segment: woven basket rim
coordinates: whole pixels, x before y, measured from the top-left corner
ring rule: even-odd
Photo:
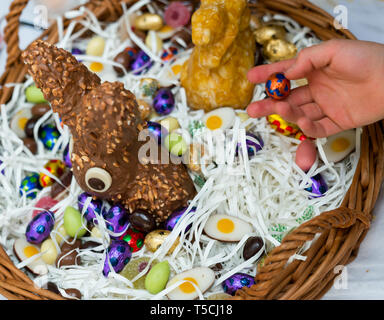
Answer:
[[[326,212],[304,223],[286,236],[279,247],[274,248],[268,255],[256,276],[256,284],[251,287],[238,290],[233,298],[237,300],[268,299],[319,299],[329,290],[337,274],[333,273],[333,266],[348,264],[356,257],[360,244],[368,231],[371,219],[371,213],[378,197],[383,179],[384,165],[384,155],[383,122],[378,122],[363,128],[360,159],[351,185],[340,208]],[[255,3],[250,0],[249,7],[260,13],[280,13],[290,16],[299,23],[307,26],[322,40],[337,38],[356,39],[354,35],[346,29],[336,30],[333,25],[334,18],[328,13],[306,0],[260,0]],[[18,34],[20,14],[27,4],[29,0],[14,0],[10,7],[5,30],[5,38],[8,53],[6,69],[0,79],[0,104],[7,102],[12,94],[12,88],[6,87],[6,83],[22,82],[27,70],[21,61]],[[0,244],[0,294],[9,299],[63,299],[63,297],[48,290],[36,288],[31,279],[14,265]],[[132,4],[136,0],[91,0],[85,5],[101,20],[116,20],[123,13],[121,3]],[[313,240],[317,234],[321,234],[306,252],[306,261],[296,260],[287,265],[288,259],[307,241]],[[51,43],[56,43],[58,37],[56,24],[54,24],[40,36]],[[68,26],[69,19],[63,25]]]

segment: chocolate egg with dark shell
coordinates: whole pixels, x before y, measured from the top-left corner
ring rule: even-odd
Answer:
[[[112,266],[113,270],[117,273],[123,270],[123,268],[127,265],[131,258],[132,254],[132,250],[128,243],[123,240],[112,240],[112,241],[107,251],[105,262],[104,261],[103,275],[107,277],[111,270],[110,265]]]
[[[54,226],[55,219],[53,213],[49,211],[43,211],[35,216],[32,220],[28,225],[26,229],[26,237],[27,241],[31,243],[38,244],[45,240],[49,235]]]

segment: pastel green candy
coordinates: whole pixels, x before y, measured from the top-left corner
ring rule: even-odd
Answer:
[[[82,225],[86,225],[86,220],[84,217],[82,218],[80,211],[70,206],[69,206],[65,209],[64,214],[64,228],[66,232],[70,237],[74,238],[75,236],[78,238],[84,236],[87,231]]]
[[[170,133],[165,139],[164,144],[165,142],[165,147],[174,155],[179,156],[183,155],[187,150],[188,146],[187,144],[181,135],[177,133]]]
[[[44,97],[43,92],[42,93],[41,89],[37,88],[36,85],[31,85],[26,89],[25,93],[27,101],[29,102],[38,104],[39,103],[45,103],[47,102]]]
[[[170,273],[170,268],[169,264],[167,260],[165,260],[153,266],[148,273],[145,278],[145,289],[151,293],[152,294],[156,294],[162,291],[165,287],[168,281]]]

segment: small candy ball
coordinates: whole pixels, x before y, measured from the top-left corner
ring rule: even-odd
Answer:
[[[264,144],[262,139],[254,134],[250,133],[246,133],[246,139],[247,153],[249,158],[253,157],[255,154],[263,148]],[[240,141],[237,145],[236,150],[236,155],[242,152],[241,145]]]
[[[40,128],[38,136],[41,141],[44,145],[46,149],[51,150],[53,149],[58,140],[60,136],[60,132],[57,129],[55,125],[51,124],[46,124]]]
[[[164,88],[162,88],[158,90],[156,94],[153,102],[153,106],[156,112],[160,115],[166,115],[172,112],[175,106],[175,102],[174,97],[170,89]]]
[[[272,114],[272,115],[267,116],[267,119],[273,129],[274,129],[278,132],[286,136],[292,135],[297,133],[299,129],[299,127],[295,124],[286,121],[280,116],[276,114]]]
[[[188,208],[189,207],[184,207],[174,212],[169,216],[165,222],[165,229],[171,231],[174,229],[180,218],[184,215]],[[197,207],[194,207],[189,210],[188,214],[195,212],[196,208]],[[190,229],[191,225],[190,223],[186,228],[185,231],[186,232]]]
[[[134,56],[129,53],[130,52],[124,50],[116,55],[113,61],[122,65],[126,72],[130,71],[130,68],[132,63],[134,59]],[[124,75],[124,71],[121,67],[117,66],[113,66],[113,68],[119,77]]]
[[[144,51],[140,51],[137,55],[134,61],[131,66],[131,68],[134,72],[134,75],[138,75],[146,71],[152,66],[153,62],[150,58]]]
[[[122,240],[112,240],[111,244],[107,250],[107,255],[104,263],[103,274],[106,278],[111,271],[109,263],[113,268],[113,270],[117,273],[123,270],[124,267],[128,264],[130,260],[132,255],[131,248],[128,243]]]
[[[158,123],[156,122],[151,121],[147,121],[147,127],[150,135],[151,134],[160,145],[164,136],[165,137],[167,134],[168,133],[166,129]]]
[[[243,258],[246,260],[250,259],[252,257],[258,253],[263,247],[264,246],[264,242],[262,238],[257,236],[252,236],[254,237],[249,237],[246,242],[243,249]]]
[[[140,80],[139,85],[140,94],[142,98],[153,98],[158,89],[159,83],[156,79],[150,78],[144,78]]]
[[[266,90],[268,96],[274,99],[279,100],[286,98],[289,95],[290,91],[290,81],[285,77],[283,73],[273,73],[268,79],[265,86]]]
[[[157,30],[161,29],[163,26],[163,21],[161,16],[157,14],[148,13],[144,13],[136,18],[133,23],[135,28],[145,31],[152,30],[156,31]]]
[[[114,233],[121,233],[126,230],[129,224],[129,219],[127,210],[121,205],[119,204],[115,204],[107,211],[103,213],[103,216],[106,222],[107,229],[113,232]],[[120,237],[117,235],[111,235],[111,237]]]
[[[26,100],[29,102],[38,104],[39,103],[45,103],[47,102],[44,97],[43,92],[42,93],[41,89],[37,88],[36,85],[32,85],[28,87],[27,88],[25,92],[26,98]]]
[[[64,219],[64,227],[66,232],[69,236],[73,238],[77,237],[77,238],[81,237],[85,235],[87,231],[88,230],[82,226],[84,225],[85,227],[86,223],[86,219],[82,217],[80,212],[73,207],[69,206],[64,210],[63,221]]]
[[[51,208],[55,206],[59,201],[55,200],[48,196],[46,196],[39,199],[34,206],[34,207],[38,208],[33,211],[32,217],[36,217],[35,216],[43,211],[44,211],[48,210],[52,212]]]
[[[172,26],[170,27],[176,28],[181,27],[187,25],[190,20],[191,16],[191,14],[189,10],[182,2],[176,1],[170,4],[166,9],[164,13],[164,19],[167,25]]]
[[[66,167],[71,168],[72,168],[71,156],[69,152],[69,143],[64,150],[63,155],[63,160]]]
[[[26,238],[29,243],[39,244],[43,241],[49,236],[52,229],[53,229],[55,220],[54,219],[54,214],[49,211],[43,211],[34,217],[28,225],[26,229]]]
[[[40,177],[38,173],[33,173],[24,178],[21,183],[19,190],[20,191],[20,195],[22,195],[25,193],[27,198],[29,199],[33,199],[35,198],[37,194],[37,190],[41,190],[43,188],[40,184],[39,179]]]
[[[125,233],[125,234],[119,237],[119,240],[123,240],[127,242],[130,246],[132,248],[133,252],[139,251],[143,246],[145,237],[143,233],[131,227],[129,227]]]
[[[177,156],[181,156],[187,151],[188,147],[187,143],[186,142],[180,134],[173,132],[166,136],[165,141],[165,146],[169,151],[169,152]]]
[[[328,190],[328,186],[321,174],[317,174],[311,178],[312,183],[311,187],[306,188],[305,190],[309,192],[314,194],[315,195],[311,195],[310,198],[317,198],[323,196],[326,191]]]
[[[51,110],[51,106],[47,103],[37,103],[39,104],[35,104],[31,109],[31,112],[33,117],[39,118],[43,116],[49,111]]]
[[[312,166],[315,163],[317,155],[317,150],[315,145],[312,141],[307,139],[307,140],[302,141],[297,148],[296,153],[295,162],[298,166],[300,168],[305,172],[307,172]]]
[[[62,161],[58,160],[50,160],[45,164],[44,168],[53,175],[59,178],[60,177],[62,176],[65,170],[65,165]],[[39,181],[42,187],[47,187],[53,184],[54,180],[49,176],[44,173],[40,173]]]
[[[137,210],[129,216],[129,220],[131,224],[132,227],[140,231],[147,233],[153,231],[156,227],[156,222],[154,216],[144,211],[141,210]]]
[[[240,289],[245,286],[247,287],[251,287],[255,282],[254,277],[244,273],[236,273],[230,277],[223,282],[222,285],[225,293],[232,295],[234,295],[236,291]]]
[[[88,222],[92,222],[96,217],[96,215],[101,215],[103,202],[99,199],[91,199],[91,200],[84,212],[84,216]],[[91,195],[85,192],[82,192],[78,197],[78,207],[80,212],[82,213],[83,211],[84,205],[88,197],[92,197]]]

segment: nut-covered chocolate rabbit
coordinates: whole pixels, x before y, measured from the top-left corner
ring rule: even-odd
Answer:
[[[101,82],[99,77],[91,72],[66,50],[60,49],[41,40],[37,40],[26,49],[22,56],[36,84],[42,91],[45,97],[51,104],[53,111],[58,113],[63,121],[69,128],[72,134],[73,144],[71,158],[74,176],[83,190],[99,198],[122,203],[131,213],[138,209],[145,210],[155,216],[158,222],[164,221],[174,210],[186,205],[188,200],[192,199],[196,193],[194,186],[184,164],[156,164],[148,163],[148,159],[139,159],[139,150],[147,141],[139,141],[139,132],[147,126],[141,118],[135,96],[119,82]],[[160,152],[167,152],[152,139],[150,140]]]

